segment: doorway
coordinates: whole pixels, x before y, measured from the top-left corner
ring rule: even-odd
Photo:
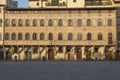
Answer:
[[[54,60],[54,49],[48,49],[48,60]]]

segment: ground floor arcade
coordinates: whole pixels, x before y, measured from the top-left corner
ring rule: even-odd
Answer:
[[[9,45],[7,46],[3,46],[3,51],[1,53],[1,57],[2,55],[4,60],[8,59],[17,60],[15,59],[20,60],[28,60],[37,59],[42,60],[44,58],[47,60],[111,60],[116,59],[116,46],[93,46],[89,45],[85,46],[57,46],[51,45],[53,46],[46,46],[30,45],[25,46],[21,45],[18,46],[14,45]]]

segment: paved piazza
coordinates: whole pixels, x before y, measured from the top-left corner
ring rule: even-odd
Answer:
[[[42,62],[38,61],[26,62],[14,62],[8,61],[6,62],[0,62],[0,80],[120,80],[120,62],[118,61],[114,62],[104,61],[48,61]]]

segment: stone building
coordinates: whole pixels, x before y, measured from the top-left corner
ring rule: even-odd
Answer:
[[[43,57],[47,59],[48,60],[62,60],[60,59],[67,60],[81,60],[85,59],[89,60],[93,59],[94,60],[108,60],[115,59],[116,57],[117,41],[117,27],[116,22],[117,24],[116,18],[118,17],[116,13],[117,13],[117,9],[119,6],[119,1],[111,0],[29,0],[29,8],[15,8],[17,9],[9,8],[5,8],[5,7],[1,5],[1,9],[0,18],[1,22],[0,23],[0,35],[1,55],[5,59],[16,59],[21,60],[38,59],[42,60]]]

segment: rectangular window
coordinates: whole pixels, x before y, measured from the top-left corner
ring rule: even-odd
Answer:
[[[120,40],[120,32],[117,32],[117,38],[119,42]]]
[[[0,27],[2,27],[2,19],[0,19]]]
[[[0,14],[1,12],[1,7],[0,9]]]
[[[63,47],[58,47],[58,49],[59,53],[63,53]]]
[[[120,26],[120,17],[118,17],[117,20],[117,26]]]
[[[36,5],[39,6],[39,2],[38,1]]]
[[[73,2],[76,2],[76,0],[73,0]]]

